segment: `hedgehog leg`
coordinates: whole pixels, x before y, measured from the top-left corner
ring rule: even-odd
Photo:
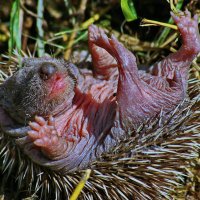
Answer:
[[[144,122],[144,119],[154,114],[154,107],[151,106],[152,100],[151,102],[152,97],[151,97],[148,85],[143,82],[139,77],[137,65],[135,56],[120,43],[117,40],[113,35],[110,40],[102,30],[99,37],[95,37],[94,41],[95,45],[99,46],[104,49],[110,54],[114,57],[118,64],[119,77],[118,78],[117,99],[119,111],[120,115],[119,116],[121,121],[124,128],[129,128],[133,125],[137,126],[139,123]]]
[[[28,131],[28,135],[29,137],[33,142],[35,146],[39,147],[44,155],[52,160],[56,160],[65,157],[68,147],[66,142],[63,138],[59,136],[55,128],[54,122],[54,118],[52,117],[51,116],[47,122],[44,118],[36,116],[35,118],[35,122],[30,122],[29,125],[30,126],[32,130]]]
[[[95,42],[98,37],[100,37],[103,30],[93,25],[92,24],[89,28],[88,33],[88,37],[89,49],[92,57],[92,61],[94,68],[94,74],[97,76],[103,77],[104,79],[108,79],[112,77],[113,75],[117,73],[117,63],[115,59],[104,49],[96,45]]]
[[[139,77],[137,65],[135,56],[127,49],[120,43],[117,40],[113,35],[109,41],[112,48],[112,55],[114,56],[118,63],[119,76],[118,80],[117,97],[118,107],[119,105],[120,120],[122,123],[122,125],[125,129],[130,128],[130,129],[135,128],[141,123],[145,121],[145,119],[150,117],[154,115],[158,105],[152,106],[152,99],[154,102],[153,96],[157,95],[152,92],[150,88],[146,85],[144,83]]]
[[[190,12],[186,10],[185,12],[180,12],[177,16],[173,13],[171,13],[171,15],[177,26],[182,38],[182,45],[180,49],[175,53],[171,54],[167,57],[161,61],[152,66],[150,71],[152,75],[163,77],[169,79],[167,80],[173,79],[174,75],[174,71],[177,70],[179,71],[182,79],[182,83],[184,91],[186,94],[187,86],[188,74],[189,68],[193,60],[198,54],[200,51],[200,37],[198,27],[198,17],[196,14],[192,19]]]

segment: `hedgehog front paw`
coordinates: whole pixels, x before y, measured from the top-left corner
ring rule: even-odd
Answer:
[[[58,135],[57,131],[56,131],[54,119],[53,117],[50,117],[48,121],[47,121],[42,117],[36,116],[34,122],[30,122],[29,125],[31,129],[32,130],[28,131],[28,135],[33,142],[35,146],[40,148],[44,155],[52,160],[55,160],[61,157],[65,153],[67,149],[67,145],[64,139]]]
[[[47,122],[43,117],[36,116],[34,122],[30,122],[29,125],[32,130],[28,131],[28,133],[29,137],[33,140],[35,145],[40,146],[46,146],[46,144],[50,142],[50,138],[53,136],[57,136],[57,132],[54,125],[54,120],[51,116]]]

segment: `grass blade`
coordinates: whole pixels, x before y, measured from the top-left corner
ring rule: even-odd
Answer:
[[[22,27],[22,12],[20,8],[20,0],[15,0],[12,5],[12,7],[10,17],[10,36],[8,45],[9,47],[9,51],[10,55],[12,53],[14,48],[17,48],[18,52],[21,52],[21,45]]]
[[[36,24],[37,22],[37,27],[38,37],[37,41],[38,49],[37,47],[38,56],[41,57],[43,56],[45,51],[44,50],[44,40],[43,42],[44,35],[44,31],[42,26],[43,22],[43,18],[44,4],[43,0],[38,0],[37,9],[37,13],[38,17],[37,20]]]
[[[137,19],[137,14],[135,9],[134,4],[132,0],[121,0],[121,8],[123,13],[126,20],[127,21],[129,22],[134,20]]]

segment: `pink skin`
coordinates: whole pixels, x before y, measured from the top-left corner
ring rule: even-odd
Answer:
[[[65,82],[62,80],[64,80],[64,76],[61,74],[56,74],[53,78],[53,80],[49,80],[49,87],[51,88],[50,91],[51,91],[49,96],[47,97],[50,99],[54,98],[60,94],[62,94],[66,88],[67,87]]]
[[[47,156],[51,158],[58,159],[61,154],[62,156],[67,149],[67,145],[65,141],[60,137],[55,128],[55,122],[53,117],[51,116],[50,116],[48,121],[45,121],[45,119],[41,117],[36,116],[35,118],[35,122],[30,122],[29,125],[32,130],[28,131],[28,134],[29,136],[33,141],[36,146],[40,147],[45,154]]]
[[[132,131],[147,120],[156,117],[161,111],[165,115],[172,111],[177,105],[183,101],[186,95],[189,66],[200,51],[200,38],[198,30],[198,22],[196,14],[192,20],[189,11],[187,11],[178,15],[171,14],[182,36],[182,47],[175,53],[171,54],[163,60],[152,66],[149,73],[138,71],[135,56],[113,37],[108,38],[104,31],[91,24],[89,28],[89,46],[93,61],[94,70],[92,72],[88,70],[82,70],[77,77],[77,83],[68,93],[70,96],[65,103],[60,106],[62,108],[53,117],[51,116],[47,120],[42,117],[36,116],[35,121],[29,123],[31,130],[28,131],[28,140],[32,141],[33,145],[41,151],[43,156],[49,158],[45,165],[50,166],[50,161],[61,161],[51,165],[54,170],[56,165],[58,169],[65,168],[67,171],[86,166],[99,155],[114,146],[119,139],[126,137],[127,131]],[[35,156],[26,147],[29,156],[38,163],[41,164],[40,158]],[[47,84],[52,84],[56,74],[51,73],[51,78]],[[70,79],[63,85],[59,82],[62,88],[69,87]],[[53,91],[56,95],[56,89]]]
[[[102,48],[118,62],[119,77],[117,93],[117,101],[119,106],[119,110],[122,123],[124,123],[124,128],[127,128],[128,124],[137,124],[145,120],[154,116],[162,110],[165,112],[169,111],[185,98],[186,93],[188,74],[189,67],[192,61],[198,54],[200,50],[200,39],[198,31],[198,21],[196,15],[192,20],[190,14],[187,10],[185,13],[179,13],[180,17],[171,14],[178,27],[183,39],[183,44],[179,51],[170,55],[166,58],[152,67],[151,74],[138,74],[136,60],[133,54],[126,49],[123,45],[118,42],[113,35],[110,40],[102,30],[94,26],[90,26],[90,37],[95,45]],[[97,69],[99,61],[95,65]],[[94,54],[98,53],[93,50]]]
[[[156,76],[163,76],[172,79],[174,70],[178,70],[181,76],[181,77],[183,84],[182,83],[185,94],[187,89],[187,84],[189,67],[194,58],[197,56],[200,50],[200,37],[198,27],[198,15],[195,15],[192,20],[191,15],[191,14],[187,9],[184,13],[180,12],[177,16],[173,13],[171,12],[172,17],[177,26],[180,33],[182,37],[182,45],[180,49],[175,53],[171,54],[163,60],[159,62],[152,66],[151,73]]]

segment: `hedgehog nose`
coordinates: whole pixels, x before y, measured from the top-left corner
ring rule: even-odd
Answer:
[[[46,80],[50,79],[57,71],[57,68],[54,64],[50,63],[43,63],[40,68],[39,71],[39,72],[41,79]]]

